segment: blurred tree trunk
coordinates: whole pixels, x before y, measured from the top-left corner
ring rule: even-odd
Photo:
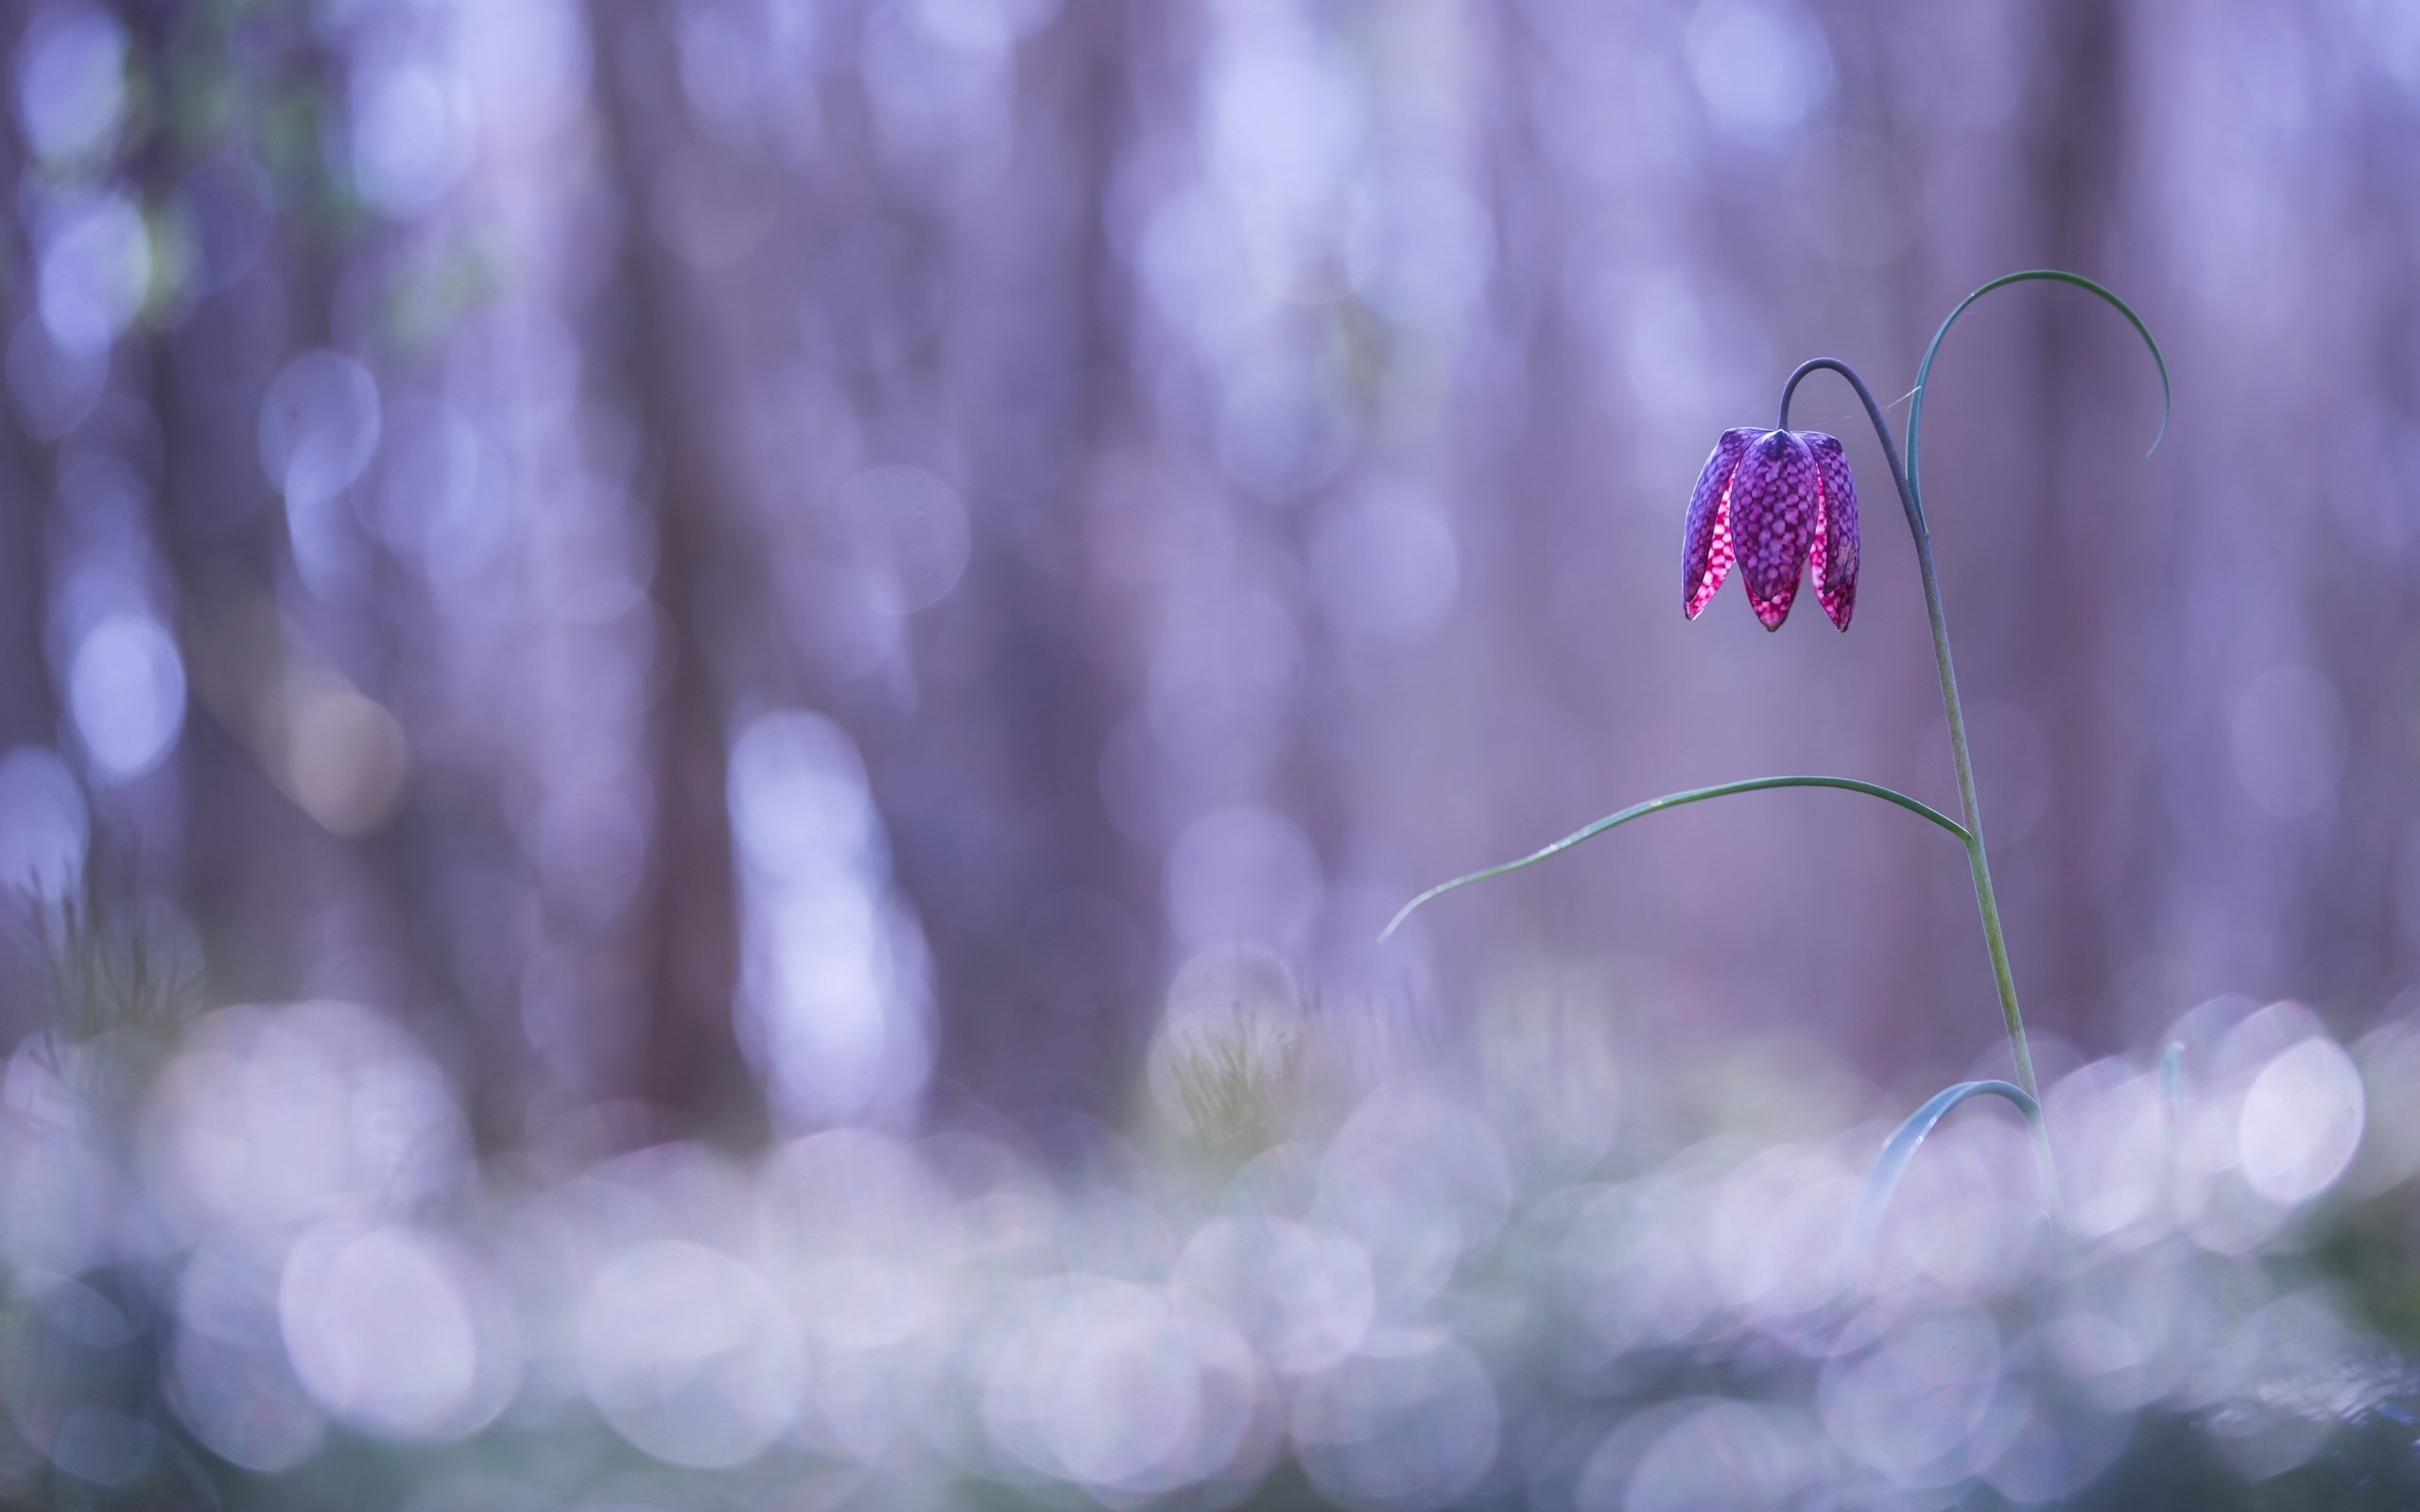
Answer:
[[[170,580],[164,612],[176,628],[188,678],[186,719],[176,755],[182,811],[175,837],[141,835],[145,850],[171,852],[220,993],[270,1000],[304,993],[346,994],[402,1011],[422,1006],[429,982],[443,979],[423,926],[435,916],[414,866],[410,833],[403,823],[365,836],[337,835],[300,806],[279,764],[321,759],[293,744],[304,662],[325,660],[377,700],[387,696],[380,649],[403,609],[392,565],[379,547],[340,602],[322,602],[301,579],[280,481],[263,477],[258,449],[260,405],[268,384],[296,352],[331,344],[337,276],[350,249],[336,207],[342,192],[316,148],[277,187],[279,207],[264,262],[233,287],[196,301],[141,336],[140,372],[157,440],[156,454],[139,446],[129,459],[154,471],[156,540]],[[136,0],[123,8],[134,68],[154,106],[146,134],[130,144],[126,176],[148,211],[167,206],[187,174],[224,142],[180,132],[179,123],[208,118],[195,97],[224,90],[294,94],[319,139],[341,111],[342,56],[301,18],[265,34],[271,44],[239,59],[220,54],[216,18],[171,0]],[[274,277],[280,347],[262,347],[264,281]],[[450,1020],[425,1026],[441,1043],[467,1027]]]
[[[0,755],[19,744],[52,745],[58,738],[59,707],[49,672],[43,639],[49,566],[47,535],[55,481],[49,449],[24,431],[13,397],[0,387]],[[0,110],[0,183],[19,184],[28,165],[13,112]],[[10,217],[5,241],[0,241],[0,268],[28,270],[34,266],[33,249],[17,217]],[[22,276],[10,280],[18,298],[0,307],[0,332],[12,333],[34,315],[32,280]],[[14,25],[0,20],[0,57],[12,57],[23,14]]]
[[[1106,1115],[1127,1095],[1153,1019],[1142,981],[1118,979],[1119,958],[1157,961],[1162,914],[1155,876],[1112,822],[1100,788],[1102,753],[1118,713],[1119,629],[1096,579],[1097,508],[1153,509],[1149,493],[1100,498],[1131,425],[1127,397],[1138,381],[1128,331],[1129,285],[1110,237],[1109,192],[1121,144],[1138,132],[1130,113],[1132,59],[1153,13],[1115,0],[1070,0],[1015,59],[1014,144],[1005,186],[988,205],[1020,213],[1000,228],[1009,238],[981,269],[998,326],[951,335],[982,399],[968,494],[977,524],[976,554],[961,594],[978,613],[965,625],[988,641],[964,662],[977,671],[911,737],[933,742],[942,722],[980,721],[977,739],[949,744],[981,755],[974,766],[958,758],[943,783],[997,806],[1012,825],[1012,839],[983,867],[970,868],[964,836],[983,827],[977,814],[954,834],[890,791],[884,811],[898,843],[898,877],[918,908],[934,952],[942,1033],[938,1072],[954,1089],[1018,1113],[1060,1107]],[[1106,917],[1135,932],[1132,940],[1100,940],[1087,919]]]
[[[620,345],[621,379],[647,459],[640,487],[649,490],[658,553],[649,590],[660,626],[656,654],[666,663],[652,750],[655,797],[647,921],[642,928],[648,990],[640,1088],[649,1099],[691,1123],[739,1135],[761,1125],[762,1096],[738,1043],[734,1015],[739,944],[735,863],[726,792],[730,709],[711,638],[708,604],[749,600],[737,559],[721,543],[733,486],[715,452],[711,429],[693,407],[716,384],[686,334],[701,319],[648,217],[650,188],[670,148],[659,134],[678,129],[633,96],[633,71],[663,66],[671,47],[659,7],[643,0],[590,0],[596,83],[616,197],[623,209],[620,282],[631,315]]]
[[[43,651],[43,624],[46,603],[46,523],[52,490],[50,473],[41,448],[12,423],[0,438],[0,754],[20,744],[50,745],[58,738],[58,708]]]
[[[2091,814],[2126,782],[2117,766],[2127,732],[2110,730],[2097,647],[2135,632],[2124,579],[2138,569],[2134,558],[2108,551],[2114,515],[2123,509],[2108,473],[2110,460],[2124,454],[2108,417],[2135,413],[2118,387],[2145,381],[2114,312],[2071,291],[2035,287],[2041,309],[2029,352],[2031,382],[2011,385],[2012,398],[2024,409],[2033,507],[2025,510],[2014,565],[2022,591],[1999,597],[2006,624],[1989,640],[2006,664],[1998,677],[2016,703],[2038,720],[2051,759],[2052,803],[2093,817],[2087,822],[2041,821],[2024,892],[2035,939],[2027,1002],[2035,1022],[2090,1041],[2106,1036],[2121,919],[2093,853],[2129,818],[2124,812]],[[2124,42],[2118,0],[2056,0],[2038,9],[2043,50],[2031,96],[2042,105],[2026,146],[2040,238],[2037,266],[2076,270],[2122,288],[2129,284],[2110,264],[2129,137],[2122,105]]]
[[[261,390],[292,346],[263,353],[261,369],[229,360],[227,353],[258,348],[244,328],[261,314],[248,299],[273,276],[280,309],[304,335],[323,328],[325,283],[305,232],[287,246],[294,264],[272,276],[267,270],[280,254],[276,237],[247,283],[197,305],[182,325],[149,330],[137,363],[157,440],[156,455],[129,458],[151,474],[156,541],[171,583],[166,605],[188,673],[188,705],[174,756],[183,810],[172,845],[182,901],[194,919],[216,993],[269,1002],[295,993],[304,973],[297,919],[323,899],[305,876],[311,825],[273,786],[243,743],[247,732],[220,722],[235,711],[211,707],[203,690],[220,629],[194,618],[204,604],[236,614],[268,602],[279,572],[283,511],[261,477],[255,438]],[[189,164],[169,128],[182,90],[212,87],[212,69],[236,67],[233,60],[186,56],[204,22],[190,8],[164,0],[132,0],[120,8],[130,39],[130,67],[155,106],[148,134],[131,146],[127,176],[148,208],[160,206]],[[267,76],[247,80],[268,92],[296,81],[277,75],[289,61],[274,54],[249,61]],[[293,225],[288,197],[313,195],[318,179],[278,185],[280,225]],[[303,68],[298,84],[314,111],[324,79]]]

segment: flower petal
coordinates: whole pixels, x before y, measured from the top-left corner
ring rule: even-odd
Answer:
[[[1730,490],[1730,524],[1742,576],[1755,612],[1769,629],[1777,629],[1787,618],[1815,538],[1821,497],[1818,470],[1806,446],[1793,432],[1772,431],[1754,441],[1742,457]]]
[[[1821,527],[1810,559],[1810,575],[1815,581],[1818,597],[1828,617],[1841,631],[1847,628],[1854,610],[1860,548],[1860,537],[1855,483],[1840,440],[1826,434],[1801,433],[1814,459],[1822,496]]]
[[[1694,619],[1718,590],[1730,570],[1735,555],[1729,518],[1729,488],[1740,457],[1758,432],[1751,428],[1735,428],[1722,433],[1696,485],[1686,517],[1683,579],[1685,617]]]

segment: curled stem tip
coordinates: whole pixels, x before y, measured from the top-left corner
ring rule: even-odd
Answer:
[[[2037,281],[2063,283],[2083,289],[2115,308],[2131,325],[2153,357],[2162,387],[2162,416],[2150,450],[2154,452],[2165,435],[2172,408],[2172,387],[2165,357],[2145,321],[2124,300],[2100,284],[2078,274],[2055,269],[2029,269],[2007,274],[1986,283],[1961,301],[1943,320],[1922,358],[1910,401],[1906,434],[1906,469],[1910,486],[1920,495],[1920,447],[1921,424],[1931,368],[1948,332],[1964,311],[1987,294],[2014,284]]]

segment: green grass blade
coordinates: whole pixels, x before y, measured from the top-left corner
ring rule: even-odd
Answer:
[[[1399,910],[1378,937],[1382,945],[1416,909],[1443,894],[1542,862],[1618,826],[1651,814],[1712,799],[1766,789],[1809,787],[1837,788],[1876,797],[1925,817],[1967,843],[1967,831],[1955,820],[1917,799],[1889,788],[1853,779],[1824,776],[1791,775],[1749,780],[1670,794],[1636,804],[1601,818],[1520,859],[1470,873],[1428,888]]]
[[[2031,269],[2008,274],[1989,282],[1962,300],[1940,325],[1920,364],[1910,402],[1906,438],[1906,471],[1910,490],[1921,503],[1919,454],[1923,410],[1932,365],[1952,325],[1970,305],[1998,288],[2022,282],[2049,281],[2079,286],[2113,306],[2132,326],[2145,343],[2154,360],[2162,386],[2163,409],[2159,429],[2151,447],[2154,451],[2164,437],[2172,406],[2172,387],[2164,356],[2143,319],[2118,295],[2093,280],[2059,269]]]
[[[1886,1142],[1867,1177],[1852,1229],[1849,1256],[1851,1277],[1861,1277],[1865,1272],[1892,1200],[1919,1146],[1947,1114],[1967,1100],[1979,1096],[1999,1096],[2015,1105],[2031,1124],[2038,1124],[2041,1112],[2035,1100],[2012,1083],[1998,1080],[1976,1080],[1955,1084],[1938,1093],[1904,1121]]]

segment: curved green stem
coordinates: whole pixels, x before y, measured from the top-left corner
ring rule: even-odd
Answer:
[[[1616,811],[1522,858],[1461,876],[1427,889],[1402,907],[1377,937],[1383,944],[1416,909],[1444,893],[1522,868],[1549,858],[1620,825],[1648,815],[1716,798],[1766,789],[1811,787],[1836,788],[1877,798],[1925,817],[1967,843],[1970,834],[1957,821],[1915,799],[1881,785],[1852,779],[1827,776],[1789,775],[1740,781],[1666,795]]]
[[[1905,511],[1916,551],[1960,791],[1965,847],[1997,992],[2046,1188],[2055,1206],[2056,1181],[2048,1143],[2039,1111],[2039,1088],[2023,1024],[1989,866],[1962,709],[1920,489],[1921,421],[1933,364],[1950,329],[1968,307],[1996,289],[2030,281],[2058,282],[2081,288],[2113,306],[2142,338],[2156,365],[2162,385],[2164,409],[2152,450],[2164,435],[2172,404],[2172,388],[2164,357],[2144,321],[2122,299],[2092,280],[2058,269],[2030,269],[2005,275],[1983,284],[1959,302],[1939,326],[1922,359],[1910,401],[1904,469],[1878,404],[1860,377],[1844,363],[1824,357],[1800,365],[1784,387],[1778,428],[1788,429],[1790,400],[1799,383],[1815,370],[1836,371],[1853,387],[1875,428]],[[2006,1084],[1966,1084],[1968,1091],[1953,1089],[1940,1113],[1976,1091],[1992,1091]]]
[[[1949,330],[1967,308],[1993,291],[2018,283],[2039,281],[2061,283],[2083,289],[2111,306],[2126,319],[2144,343],[2156,365],[2163,391],[2163,414],[2151,449],[2154,452],[2165,434],[2172,407],[2172,388],[2165,359],[2146,323],[2122,299],[2097,282],[2073,273],[2053,269],[2030,269],[2003,275],[1981,285],[1960,301],[1939,326],[1920,364],[1910,401],[1907,430],[1907,481],[1909,490],[1920,500],[1920,456],[1921,424],[1931,368]]]
[[[1968,739],[1927,524],[1910,475],[1903,470],[1877,401],[1860,376],[1846,364],[1831,358],[1815,358],[1798,367],[1783,389],[1779,428],[1788,429],[1789,403],[1799,383],[1814,371],[1830,370],[1846,379],[1863,404],[1882,447],[1915,544],[1961,798],[1963,839],[1993,971],[2019,1083],[2028,1095],[2039,1099],[2039,1089],[2022,1020],[1981,829]]]

